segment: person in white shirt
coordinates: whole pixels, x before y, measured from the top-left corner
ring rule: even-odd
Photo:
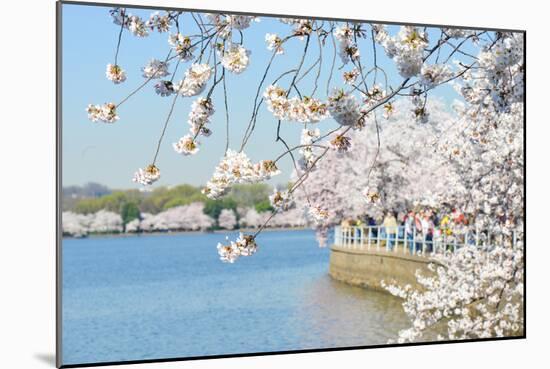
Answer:
[[[405,235],[409,249],[410,253],[413,254],[415,249],[414,244],[414,238],[415,218],[415,214],[413,210],[409,211],[405,217],[404,221],[405,231]]]
[[[432,252],[433,248],[433,244],[434,224],[429,213],[425,213],[421,220],[422,232],[422,233],[424,237],[424,242],[426,246],[426,252]]]

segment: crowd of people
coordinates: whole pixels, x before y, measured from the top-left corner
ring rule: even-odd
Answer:
[[[357,219],[344,219],[341,224],[342,227],[356,226],[361,227],[367,227],[371,239],[382,239],[387,243],[387,247],[391,252],[398,241],[406,244],[411,253],[423,251],[432,252],[435,244],[446,241],[445,248],[451,248],[455,242],[464,243],[469,241],[464,236],[466,227],[469,223],[465,215],[456,209],[453,209],[449,212],[438,212],[430,208],[416,209],[400,214],[395,211],[387,211],[383,217],[374,217],[367,215]],[[358,232],[363,231],[359,227]]]

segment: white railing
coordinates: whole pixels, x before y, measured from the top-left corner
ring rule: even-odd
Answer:
[[[373,226],[336,226],[334,235],[335,239],[334,244],[339,247],[361,250],[384,250],[388,252],[396,252],[407,253],[417,255],[424,255],[434,252],[455,252],[466,245],[473,245],[481,247],[490,247],[494,245],[499,245],[508,244],[514,246],[517,244],[517,232],[513,231],[511,235],[495,234],[485,231],[466,232],[462,234],[446,235],[445,233],[426,236],[417,232],[414,226],[411,232],[406,232],[404,226],[395,227]]]

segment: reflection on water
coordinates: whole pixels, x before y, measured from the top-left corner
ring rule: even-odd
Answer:
[[[405,327],[408,321],[402,309],[400,300],[387,294],[352,286],[333,280],[327,275],[323,275],[305,286],[301,311],[308,311],[308,318],[304,323],[303,339],[307,342],[317,339],[323,347],[335,347],[342,346],[342,341],[347,346],[358,346],[384,344],[391,338],[395,338],[397,332]]]
[[[383,344],[407,324],[399,301],[392,296],[351,286],[332,280],[328,275],[329,249],[318,249],[312,231],[265,232],[258,239],[260,248],[257,254],[231,265],[220,263],[215,245],[225,238],[225,234],[199,234],[92,238],[80,240],[68,239],[63,242],[63,363],[67,364],[212,355]]]

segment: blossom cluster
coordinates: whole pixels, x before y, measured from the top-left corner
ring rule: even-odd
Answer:
[[[173,147],[175,151],[179,154],[186,155],[184,156],[196,154],[199,150],[199,142],[195,138],[195,137],[189,134],[186,134],[177,141],[178,142],[173,143]]]
[[[285,211],[291,208],[293,204],[291,194],[287,191],[280,191],[275,188],[273,194],[269,196],[270,204],[274,209],[279,210]]]
[[[304,128],[302,131],[300,143],[301,147],[298,153],[302,154],[305,169],[306,168],[310,168],[313,164],[315,157],[314,147],[312,146],[314,142],[320,138],[321,134],[320,130],[318,128],[314,129],[310,129]]]
[[[351,71],[347,71],[343,73],[343,79],[345,84],[353,85],[357,79],[357,78],[360,74],[360,73],[359,69],[355,68],[354,67]]]
[[[418,75],[421,71],[424,60],[424,50],[428,45],[428,38],[427,33],[414,26],[402,26],[395,37],[390,36],[384,25],[373,25],[376,41],[381,44],[384,48],[388,57],[392,58],[396,65],[398,71],[403,78],[409,78]]]
[[[333,118],[340,124],[344,126],[351,126],[355,128],[363,127],[364,123],[364,116],[361,112],[361,107],[354,95],[346,93],[342,90],[335,90],[329,97],[328,110]]]
[[[364,197],[365,201],[369,204],[376,204],[380,201],[381,197],[379,192],[377,190],[368,186],[363,190],[362,194]]]
[[[429,116],[429,112],[426,106],[426,98],[423,94],[422,90],[412,87],[410,92],[411,96],[411,101],[413,105],[412,113],[412,117],[416,122],[421,123],[427,123]]]
[[[253,235],[245,235],[240,233],[238,238],[234,241],[230,241],[230,243],[226,244],[218,243],[217,247],[220,258],[223,262],[234,263],[239,257],[244,256],[249,256],[254,254],[257,250],[257,244]]]
[[[212,72],[212,69],[209,64],[202,64],[194,63],[187,69],[185,73],[185,77],[174,86],[174,90],[182,96],[185,97],[195,96],[199,94],[204,91],[207,82],[211,76]]]
[[[216,199],[227,193],[231,185],[237,183],[257,183],[268,179],[281,173],[274,162],[270,160],[263,160],[258,163],[253,164],[245,153],[228,149],[225,155],[215,169],[213,176],[207,183],[205,187],[202,191],[208,198]]]
[[[308,19],[298,18],[279,18],[280,21],[285,24],[292,25],[293,29],[292,34],[302,39],[306,36],[310,35],[313,30],[313,26],[312,21]]]
[[[453,74],[448,65],[444,64],[425,65],[426,64],[421,67],[420,82],[426,89],[430,89],[436,87],[436,86],[445,82],[451,78]]]
[[[284,53],[284,48],[282,47],[283,41],[277,34],[267,33],[265,36],[265,42],[266,40],[268,50],[272,51],[276,51],[274,52],[279,55]]]
[[[382,101],[385,100],[387,95],[386,90],[382,88],[379,84],[374,84],[371,88],[362,93],[362,96],[364,104],[362,108],[364,112],[370,110]]]
[[[144,169],[140,168],[138,170],[134,175],[133,180],[134,182],[139,183],[145,186],[151,185],[155,182],[160,179],[160,171],[153,163]]]
[[[124,82],[126,79],[126,73],[119,65],[113,64],[108,64],[106,68],[106,77],[114,83],[117,84]]]
[[[351,148],[351,141],[350,137],[342,135],[343,134],[337,134],[329,143],[331,148],[339,153],[344,153],[348,152]]]
[[[351,61],[354,62],[360,58],[360,52],[358,46],[355,40],[358,37],[364,37],[364,34],[359,25],[355,25],[352,29],[347,25],[345,25],[340,27],[336,27],[333,33],[339,43],[337,44],[339,45],[338,52],[343,64],[347,64]]]
[[[142,74],[144,78],[151,79],[156,79],[164,77],[170,74],[168,71],[169,63],[164,61],[161,61],[157,59],[153,59],[145,65],[142,69]]]
[[[249,56],[251,52],[240,45],[232,44],[227,50],[223,50],[221,62],[224,68],[236,74],[242,73],[247,67],[249,63]]]
[[[313,205],[309,207],[308,212],[309,215],[315,222],[320,223],[327,219],[329,215],[329,211],[320,205]]]
[[[231,15],[215,14],[211,13],[206,16],[215,27],[218,35],[223,39],[230,39],[233,29],[239,30],[243,30],[249,27],[253,21],[259,22],[259,18],[254,16],[235,15]]]
[[[195,47],[193,45],[190,37],[182,35],[181,33],[178,33],[169,35],[168,42],[171,47],[179,58],[183,61],[188,61],[192,59],[194,55],[193,54]]]
[[[151,14],[149,19],[146,23],[146,26],[152,31],[156,29],[159,33],[164,33],[169,31],[172,24],[172,18],[176,16],[178,12],[166,12],[162,15],[158,11]]]
[[[154,87],[156,93],[161,96],[164,97],[172,95],[175,91],[175,88],[173,82],[169,80],[161,80],[155,84]]]
[[[394,104],[391,102],[389,102],[383,105],[384,114],[383,112],[383,117],[386,119],[388,119],[394,114],[395,110]]]
[[[138,16],[133,15],[129,13],[123,8],[114,8],[110,10],[110,14],[115,24],[120,26],[130,31],[134,35],[138,37],[145,37],[149,35],[149,28],[147,24],[143,19]]]
[[[206,137],[210,136],[212,132],[206,125],[210,122],[210,118],[215,112],[212,102],[210,98],[201,97],[193,102],[188,118],[188,122],[190,126],[190,134],[183,136],[178,142],[173,144],[175,151],[180,154],[187,155],[192,155],[199,151],[198,147],[199,143],[196,139],[197,136],[202,135]]]
[[[458,38],[463,38],[471,36],[475,34],[475,31],[458,28],[443,28],[442,30],[448,37],[453,38],[460,39]]]
[[[107,104],[99,105],[89,104],[86,110],[88,114],[88,118],[93,122],[101,121],[107,123],[112,123],[116,122],[119,118],[118,114],[117,116],[116,105],[113,103],[105,103]]]
[[[316,123],[328,117],[329,115],[327,105],[319,100],[312,97],[305,96],[302,98],[296,97],[288,98],[286,91],[276,85],[269,85],[266,89],[263,95],[268,108],[277,119],[288,121],[294,121],[302,123]]]

